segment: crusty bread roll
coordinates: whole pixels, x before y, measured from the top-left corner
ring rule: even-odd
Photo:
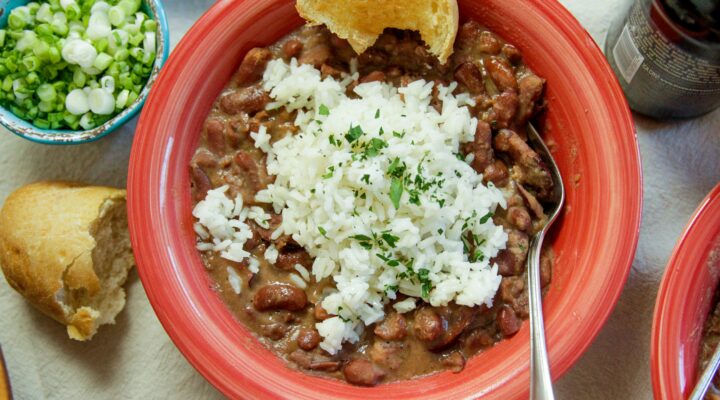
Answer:
[[[84,341],[93,337],[99,325],[112,323],[125,304],[125,294],[122,288],[129,270],[134,264],[127,226],[125,190],[103,187],[94,187],[65,182],[39,182],[22,187],[9,196],[0,212],[0,263],[5,276],[10,285],[25,297],[39,310],[67,326],[68,335],[73,339]]]
[[[373,44],[386,27],[419,31],[430,50],[444,64],[453,52],[453,46],[458,27],[458,8],[456,0],[297,0],[296,7],[301,16],[311,23],[325,25],[338,36],[347,40],[359,55]]]

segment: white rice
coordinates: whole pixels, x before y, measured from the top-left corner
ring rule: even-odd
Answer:
[[[208,191],[206,198],[198,203],[193,210],[193,215],[197,220],[193,227],[197,235],[197,241],[196,246],[199,251],[211,251],[219,252],[222,258],[239,263],[249,258],[249,269],[256,274],[259,270],[259,262],[243,249],[245,242],[253,236],[253,232],[245,222],[250,213],[254,213],[253,218],[257,220],[265,220],[269,219],[261,207],[252,207],[250,211],[244,209],[242,197],[238,196],[234,201],[226,197],[225,192],[229,189],[227,185]],[[234,290],[236,286],[231,279],[230,283]],[[227,268],[230,277],[230,271],[235,272],[232,268]],[[253,209],[262,209],[262,215],[258,211]],[[239,294],[239,289],[235,291]]]
[[[235,293],[239,295],[241,292],[242,285],[242,281],[239,275],[234,268],[230,267],[227,267],[228,279],[228,281],[231,287]]]
[[[333,355],[345,341],[355,342],[362,327],[384,319],[384,305],[393,302],[398,291],[411,298],[392,304],[399,313],[411,311],[420,297],[434,306],[446,305],[452,301],[466,306],[490,305],[502,278],[488,261],[506,246],[507,234],[489,218],[498,206],[506,207],[501,190],[482,185],[482,179],[459,154],[459,144],[473,140],[477,122],[466,106],[473,103],[467,94],[453,95],[456,84],[437,87],[442,106],[440,113],[430,105],[433,84],[420,80],[400,89],[378,81],[359,85],[354,89],[357,99],[345,96],[346,87],[358,75],[323,79],[319,71],[311,66],[274,60],[269,63],[263,78],[264,89],[270,92],[273,102],[267,107],[297,110],[296,124],[301,132],[270,143],[269,136],[263,128],[251,134],[257,147],[267,153],[268,172],[276,177],[275,182],[255,197],[257,201],[271,203],[276,212],[282,212],[283,222],[277,232],[289,234],[316,259],[311,272],[317,281],[330,277],[337,286],[323,300],[322,307],[335,316],[316,325],[323,340],[321,347]],[[462,236],[471,233],[481,242],[482,257],[469,258],[464,250]],[[404,181],[401,197],[391,198],[392,171],[399,174],[394,187]],[[375,152],[363,157],[368,144],[378,144]],[[392,167],[395,159],[405,166],[403,173]],[[411,189],[418,190],[411,202]]]
[[[322,78],[319,71],[311,66],[272,60],[264,73],[263,84],[273,100],[268,109],[284,107],[298,112],[295,122],[301,132],[272,142],[265,126],[250,134],[257,148],[266,153],[268,173],[276,176],[275,183],[256,195],[256,201],[271,204],[283,217],[281,226],[270,236],[276,239],[282,234],[289,234],[315,258],[311,272],[299,264],[289,278],[294,285],[304,289],[313,275],[316,281],[331,278],[336,286],[323,292],[322,307],[334,316],[315,325],[323,339],[320,347],[334,355],[345,342],[356,342],[363,327],[383,319],[387,303],[401,314],[414,310],[419,299],[439,307],[453,301],[464,306],[490,305],[502,279],[488,261],[506,247],[507,233],[490,218],[497,207],[507,207],[500,189],[482,184],[482,177],[469,166],[473,156],[459,157],[459,144],[473,140],[477,122],[466,106],[474,104],[467,94],[452,95],[457,84],[437,87],[442,106],[440,113],[430,105],[433,83],[419,80],[399,89],[378,81],[355,86],[356,98],[346,97],[346,87],[357,77],[356,66],[340,80]],[[268,229],[269,215],[260,207],[243,208],[242,198],[232,200],[225,197],[227,186],[211,191],[193,210],[199,251],[218,251],[221,257],[238,262],[248,259],[249,271],[258,273],[260,262],[241,248],[252,235],[247,219]],[[481,253],[469,256],[462,240],[473,235]],[[273,264],[277,260],[278,250],[270,245],[263,257]],[[239,278],[228,270],[231,287],[239,293]],[[396,302],[398,292],[409,297]]]

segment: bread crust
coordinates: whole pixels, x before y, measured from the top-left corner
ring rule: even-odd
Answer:
[[[299,14],[311,24],[323,24],[340,37],[347,40],[359,55],[373,44],[386,27],[419,31],[423,40],[428,46],[431,52],[444,64],[453,52],[453,47],[459,24],[459,16],[457,0],[297,0],[296,7]]]
[[[0,212],[0,263],[8,283],[45,314],[68,326],[68,332],[74,339],[83,340],[92,336],[96,329],[97,311],[88,308],[66,303],[71,291],[75,297],[91,298],[100,291],[101,283],[93,268],[92,251],[96,243],[90,232],[91,225],[98,219],[100,208],[107,201],[125,201],[125,190],[106,187],[96,187],[70,182],[38,182],[20,188],[8,197]]]

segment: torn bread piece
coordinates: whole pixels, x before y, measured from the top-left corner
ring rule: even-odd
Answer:
[[[444,64],[452,53],[459,22],[458,6],[455,0],[297,0],[296,7],[300,15],[312,24],[324,24],[335,34],[348,41],[359,55],[372,45],[385,28],[405,29],[418,31],[431,52]]]
[[[91,339],[101,324],[114,324],[116,316],[125,306],[125,293],[122,287],[134,262],[127,225],[126,202],[126,191],[121,189],[88,186],[70,182],[38,182],[20,188],[9,196],[0,212],[0,265],[9,284],[42,312],[67,326],[68,335],[73,339],[82,341]]]

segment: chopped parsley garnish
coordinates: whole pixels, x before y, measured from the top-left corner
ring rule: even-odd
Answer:
[[[480,224],[484,224],[490,220],[493,216],[493,212],[489,212],[480,218],[479,222]]]
[[[327,116],[331,113],[330,112],[327,106],[323,104],[322,103],[319,107],[319,111],[318,112],[320,115]]]
[[[365,235],[359,234],[357,235],[351,236],[350,238],[360,241],[370,241],[373,239]]]
[[[400,238],[391,234],[388,232],[383,232],[381,236],[384,241],[392,248],[396,247],[397,240],[398,242]]]
[[[387,292],[396,292],[399,290],[399,286],[397,285],[386,285],[384,291]]]
[[[484,259],[484,254],[481,250],[476,248],[473,253],[471,257],[470,256],[470,261],[473,262],[483,261]]]
[[[406,169],[406,166],[404,162],[401,164],[400,160],[397,156],[391,163],[387,169],[387,173],[391,176],[395,177],[400,178],[402,177]]]
[[[333,176],[335,167],[333,166],[329,166],[328,168],[328,172],[321,177],[324,179],[328,179],[332,177]]]
[[[318,230],[323,237],[327,238],[327,232],[322,226],[318,226]]]
[[[390,198],[396,210],[400,208],[400,200],[402,196],[403,190],[403,185],[401,179],[397,178],[398,177],[393,177],[391,183],[390,194]]]
[[[376,113],[375,114],[374,118],[377,119],[380,117],[380,109],[377,109]]]
[[[400,261],[391,258],[390,256],[386,256],[380,253],[376,253],[376,256],[382,260],[385,261],[388,266],[392,267],[396,267],[400,265]]]
[[[366,157],[373,157],[377,156],[382,149],[388,146],[387,142],[381,139],[377,138],[372,138],[367,144],[363,154]]]
[[[357,126],[351,126],[346,135],[345,134],[345,139],[350,143],[352,143],[360,138],[363,134],[364,133],[361,127],[359,125]]]
[[[393,131],[393,136],[400,138],[403,138],[405,136],[406,132],[404,130],[402,133],[395,131]]]
[[[367,184],[370,184],[369,178],[370,180],[370,175],[368,174],[364,174],[362,178],[361,177],[361,181]]]
[[[431,283],[429,277],[429,270],[425,269],[420,269],[417,273],[417,277],[421,284],[421,297],[424,299],[428,299],[431,288]]]

